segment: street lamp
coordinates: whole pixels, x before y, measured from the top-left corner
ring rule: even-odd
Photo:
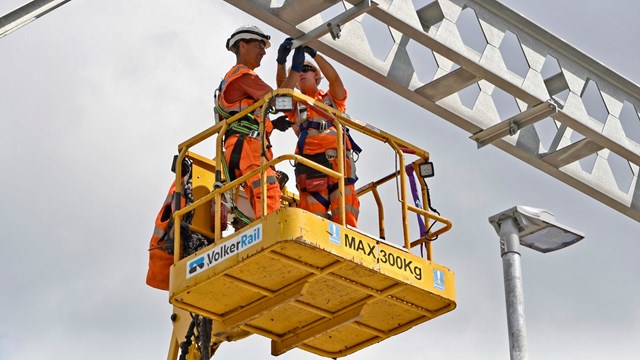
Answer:
[[[544,253],[561,249],[577,242],[584,238],[584,234],[556,222],[552,213],[546,210],[523,206],[516,206],[488,218],[500,237],[500,243],[503,268],[510,351],[510,360],[527,360],[527,353],[526,334],[519,244]]]

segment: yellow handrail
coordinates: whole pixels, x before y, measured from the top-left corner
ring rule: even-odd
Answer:
[[[425,180],[418,176],[422,192],[422,209],[407,203],[405,164],[405,153],[413,154],[419,158],[411,164],[414,168],[430,159],[428,152],[392,135],[364,122],[351,118],[347,115],[307,96],[289,89],[278,89],[269,93],[251,106],[226,120],[218,123],[183,142],[178,147],[179,155],[176,164],[176,196],[174,205],[180,205],[179,198],[182,191],[181,171],[183,159],[188,156],[190,148],[216,135],[215,177],[213,190],[209,193],[173,214],[175,224],[179,224],[183,216],[196,208],[214,200],[215,224],[219,224],[221,220],[221,197],[225,192],[238,187],[250,178],[259,173],[261,177],[261,185],[262,197],[261,202],[262,214],[266,214],[267,209],[266,198],[266,169],[284,161],[295,161],[338,180],[338,190],[340,194],[340,223],[345,226],[345,181],[344,177],[346,133],[345,126],[389,145],[395,151],[401,169],[359,188],[356,192],[359,197],[371,191],[378,209],[378,224],[380,237],[385,238],[384,223],[384,211],[377,187],[392,179],[400,177],[400,192],[398,200],[401,204],[404,247],[408,252],[413,247],[426,243],[428,260],[431,260],[431,247],[430,240],[451,229],[452,225],[450,220],[430,211],[427,206],[429,202]],[[272,99],[276,96],[290,96],[297,101],[328,115],[336,129],[339,141],[337,143],[338,171],[327,168],[301,156],[293,154],[281,155],[269,161],[263,154],[259,167],[230,182],[222,184],[223,137],[232,123],[255,111],[261,107],[262,119],[266,118]],[[429,226],[429,221],[440,222],[443,226],[434,231],[429,230],[427,234],[421,234],[418,240],[411,242],[408,223],[408,211],[410,211],[424,217],[428,229],[434,226]],[[175,226],[174,245],[174,262],[179,261],[181,254],[179,226]],[[191,228],[217,242],[221,241],[221,230],[218,225],[213,233],[196,227]],[[260,121],[259,132],[263,148],[267,145],[264,141],[264,122]]]

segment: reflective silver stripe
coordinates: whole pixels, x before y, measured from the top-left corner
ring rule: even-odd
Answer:
[[[350,213],[356,216],[357,218],[359,215],[359,209],[356,207],[352,205],[349,205],[345,204],[345,213]],[[332,214],[334,214],[338,215],[339,212],[339,208],[337,207],[331,209]]]
[[[333,200],[339,197],[340,195],[338,189],[337,189],[331,193],[330,196],[330,200]],[[351,187],[345,186],[345,197],[347,197],[353,194],[353,189],[352,191]]]
[[[306,197],[307,203],[313,203],[322,205],[321,203],[317,201],[314,197],[309,195],[309,196]]]
[[[347,206],[345,206],[345,210],[351,213],[357,217],[359,216],[359,208],[349,205]]]
[[[166,230],[162,230],[156,227],[155,229],[154,227],[154,234],[152,235],[159,237],[157,238],[161,238],[166,232]]]
[[[277,178],[274,176],[267,176],[266,179],[267,180],[267,184],[273,184],[277,183]],[[255,189],[260,187],[261,185],[261,180],[257,180],[252,183],[251,182],[251,187]]]

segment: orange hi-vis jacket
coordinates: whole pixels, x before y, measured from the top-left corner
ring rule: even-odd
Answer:
[[[249,74],[258,77],[258,75],[252,70],[246,66],[241,64],[237,64],[230,69],[225,76],[220,87],[220,96],[218,97],[216,106],[225,113],[229,117],[249,107],[255,103],[256,99],[246,97],[234,102],[228,102],[225,96],[225,92],[229,84],[235,80],[246,74]],[[268,136],[270,135],[273,129],[271,122],[267,119],[265,123],[265,130]],[[259,108],[254,111],[253,116],[256,121],[261,121],[261,112]]]
[[[299,137],[302,131],[307,132],[304,139],[304,143],[296,149],[296,153],[300,153],[310,155],[323,153],[328,149],[337,149],[337,131],[334,125],[330,122],[325,131],[316,128],[301,129],[309,122],[331,121],[324,117],[312,108],[301,109],[299,105],[298,111],[291,115],[290,120],[294,122],[293,130]],[[342,112],[346,112],[346,102],[347,96],[341,100],[336,99],[327,91],[318,90],[318,92],[312,97],[317,101],[321,102]],[[351,149],[350,141],[347,138],[347,149]]]

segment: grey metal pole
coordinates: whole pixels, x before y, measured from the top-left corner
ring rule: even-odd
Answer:
[[[527,349],[523,290],[521,268],[519,246],[519,237],[515,222],[513,218],[506,218],[500,222],[500,244],[503,269],[508,327],[510,351],[510,360],[525,360],[528,358]]]

